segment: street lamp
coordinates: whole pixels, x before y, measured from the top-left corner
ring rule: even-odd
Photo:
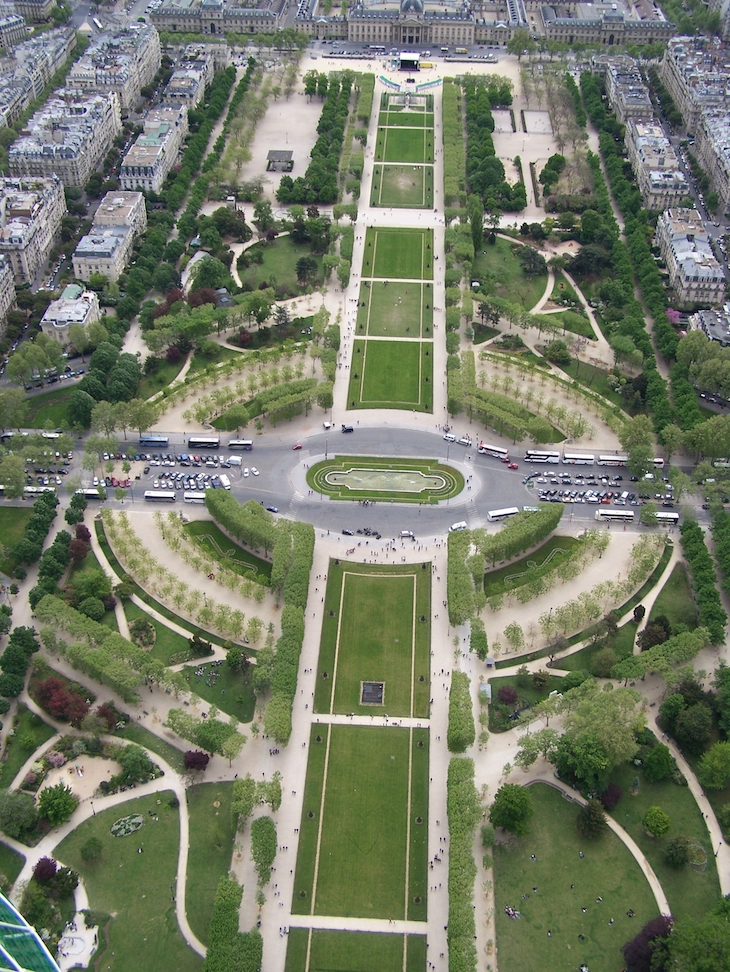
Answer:
[[[90,800],[90,804],[92,811],[92,813],[95,817],[95,811],[93,801],[94,800]]]

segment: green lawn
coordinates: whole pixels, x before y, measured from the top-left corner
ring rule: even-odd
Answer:
[[[378,129],[375,151],[375,161],[380,162],[421,163],[432,163],[434,159],[434,133],[432,128],[423,126],[415,128],[409,128],[401,126],[396,126],[392,129],[382,127]]]
[[[609,372],[574,358],[568,366],[559,366],[569,377],[621,408],[625,406],[625,401],[609,384],[607,379]]]
[[[207,368],[215,366],[225,361],[240,357],[240,353],[232,349],[219,345],[219,350],[214,358],[203,354],[199,352],[194,352],[192,358],[189,370],[188,375],[194,374]]]
[[[199,972],[203,961],[186,944],[178,928],[172,896],[177,868],[179,836],[178,811],[167,803],[173,796],[172,791],[163,791],[151,796],[135,799],[105,810],[101,810],[78,826],[57,848],[55,854],[60,861],[78,871],[87,889],[90,909],[114,915],[108,927],[109,947],[97,960],[100,967],[117,972],[139,972],[143,970],[171,969],[177,972]],[[120,817],[138,812],[144,819],[143,827],[131,836],[116,838],[110,832],[110,826]],[[101,863],[87,866],[81,855],[81,848],[92,836],[101,839],[103,846]]]
[[[371,206],[378,207],[429,209],[433,207],[434,194],[433,190],[434,170],[433,165],[393,164],[374,164],[371,195]]]
[[[499,966],[505,972],[575,972],[583,962],[594,972],[616,972],[624,967],[621,948],[647,921],[658,914],[655,900],[640,868],[618,837],[609,832],[596,842],[579,838],[575,823],[579,807],[566,802],[557,791],[541,783],[529,788],[535,810],[527,837],[494,847],[495,912]],[[522,913],[516,921],[504,912],[508,906]],[[633,909],[634,917],[626,916]]]
[[[25,528],[32,515],[32,508],[14,507],[0,507],[0,537],[2,537],[2,547],[12,548],[24,536]],[[17,566],[15,558],[9,556],[0,560],[0,571],[10,577]]]
[[[433,279],[432,255],[433,249],[433,231],[404,228],[390,228],[386,229],[368,228],[366,235],[366,244],[362,273],[363,277],[375,277],[387,279]]]
[[[17,714],[17,724],[15,724],[15,735],[8,737],[5,744],[4,759],[0,765],[0,790],[11,786],[15,777],[29,757],[55,734],[55,730],[38,716],[30,711],[23,703],[18,703]]]
[[[668,899],[672,914],[676,917],[701,917],[716,903],[720,892],[713,850],[703,817],[688,788],[669,781],[650,784],[633,764],[624,764],[610,778],[622,788],[624,794],[611,814],[634,839],[653,867]],[[695,839],[703,846],[708,856],[706,871],[699,873],[688,866],[677,870],[665,863],[663,855],[667,839],[678,832]],[[671,828],[667,836],[658,840],[648,836],[640,820],[650,806],[661,806],[671,818]],[[628,790],[637,776],[640,780],[639,793],[633,797]]]
[[[293,913],[426,920],[428,769],[428,731],[341,725],[313,727],[292,906]],[[410,815],[408,811],[409,791],[409,766],[412,772]],[[312,888],[317,854],[319,858],[316,888]],[[410,868],[406,868],[406,852],[410,854]],[[407,837],[410,819],[410,845]]]
[[[135,743],[146,748],[160,756],[175,770],[182,775],[185,771],[184,760],[184,754],[181,750],[162,739],[149,730],[135,722],[129,722],[124,729],[116,731],[115,735],[130,743]]]
[[[23,867],[25,860],[24,856],[6,845],[0,842],[0,889],[7,895]]]
[[[677,624],[685,624],[689,630],[694,630],[697,626],[697,612],[693,601],[686,566],[682,563],[676,563],[666,583],[658,595],[650,612],[649,621],[664,614],[667,618],[673,630]]]
[[[226,663],[219,666],[201,661],[196,664],[184,667],[181,671],[191,690],[201,698],[216,706],[223,712],[236,718],[239,722],[248,723],[252,721],[255,707],[255,698],[252,686],[252,675],[250,667],[246,672],[238,671],[234,673]],[[213,681],[210,677],[213,673],[218,676]],[[195,673],[202,670],[203,674],[200,676]]]
[[[431,338],[433,322],[433,291],[430,283],[406,282],[368,281],[361,286],[357,325],[357,335],[389,337]]]
[[[323,279],[321,255],[313,254],[309,245],[294,243],[289,236],[281,236],[272,243],[258,243],[246,252],[255,260],[260,253],[263,261],[259,263],[252,262],[250,267],[239,273],[243,285],[247,284],[256,289],[263,283],[274,287],[277,293],[287,294],[291,296],[307,292],[307,287],[301,287],[297,281],[296,270],[297,261],[302,257],[308,257],[315,260],[318,268],[317,272],[310,282],[309,287],[315,288],[321,285]]]
[[[371,567],[348,564],[336,566],[330,564],[314,707],[317,712],[355,713],[368,715],[413,716],[427,717],[429,708],[430,571],[403,567]],[[361,681],[385,682],[383,706],[361,705]]]
[[[230,539],[218,526],[213,520],[193,520],[184,526],[187,533],[195,537],[203,548],[217,560],[224,562],[242,576],[255,580],[263,575],[268,581],[271,574],[271,563],[256,556]]]
[[[432,355],[433,343],[412,341],[355,340],[354,361],[348,392],[351,408],[393,408],[429,412],[432,408],[433,360]]]
[[[476,254],[472,268],[472,279],[490,283],[491,292],[529,311],[538,302],[544,291],[547,282],[545,275],[529,278],[523,271],[519,261],[520,246],[498,237],[494,245],[488,245]]]
[[[558,669],[570,671],[583,669],[590,671],[594,658],[607,644],[613,649],[617,661],[622,660],[632,654],[636,634],[637,624],[631,620],[619,627],[615,640],[607,642],[603,640],[587,646],[561,660],[555,660],[554,667]]]
[[[304,972],[306,967],[311,972],[412,972],[422,972],[426,969],[427,955],[425,936],[405,936],[394,934],[382,934],[320,930],[311,930],[311,944],[308,967],[306,961],[310,929],[292,928],[288,934],[287,953],[285,972]]]
[[[434,460],[384,460],[371,457],[345,456],[330,459],[317,463],[307,470],[307,483],[317,491],[336,499],[350,500],[369,499],[384,501],[431,503],[457,495],[464,489],[464,477],[453,467],[441,464]],[[389,478],[392,474],[400,476],[400,481],[396,482]]]
[[[169,385],[180,372],[185,363],[184,357],[174,364],[165,359],[161,359],[159,364],[154,372],[148,375],[143,378],[138,389],[136,397],[142,399],[147,399]]]
[[[124,604],[125,615],[130,622],[141,618],[150,621],[154,628],[156,633],[155,643],[149,653],[150,657],[158,659],[168,665],[171,658],[175,655],[189,650],[189,643],[187,639],[150,615],[130,600],[126,600]]]
[[[65,428],[69,426],[68,407],[73,386],[67,385],[65,387],[55,390],[27,397],[27,417],[24,424],[27,428],[44,429]]]
[[[563,328],[563,333],[567,331],[574,333],[592,340],[596,340],[596,335],[589,319],[581,315],[576,311],[542,314],[541,317],[547,322],[558,327]],[[544,278],[540,278],[545,283]]]
[[[216,889],[221,878],[226,876],[230,870],[236,831],[231,812],[233,782],[202,783],[187,789],[190,837],[186,889],[186,911],[192,931],[204,944],[208,945],[208,935]]]
[[[565,555],[579,545],[579,541],[571,537],[554,536],[530,554],[504,567],[486,573],[484,577],[484,591],[488,598],[528,584],[537,577],[542,577],[556,569],[564,559]]]
[[[424,113],[413,109],[408,111],[398,110],[383,110],[379,112],[378,126],[415,128],[416,127],[428,127],[433,128],[434,122],[434,115],[430,112]]]
[[[552,293],[550,299],[555,302],[560,303],[561,300],[568,297],[573,299],[578,305],[579,301],[578,295],[576,291],[563,275],[559,273],[556,276]]]

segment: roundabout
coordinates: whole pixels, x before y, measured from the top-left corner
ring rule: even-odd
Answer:
[[[345,456],[327,459],[312,466],[307,473],[307,482],[311,488],[333,499],[401,502],[434,504],[457,495],[464,489],[464,478],[460,472],[435,460],[401,460],[385,458]]]

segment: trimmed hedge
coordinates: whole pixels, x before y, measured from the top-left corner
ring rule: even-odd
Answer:
[[[468,747],[474,744],[476,736],[476,731],[470,689],[470,680],[467,674],[459,671],[452,671],[447,734],[447,745],[450,752],[455,753],[464,753]]]
[[[448,883],[449,901],[447,936],[449,959],[449,972],[474,972],[477,964],[476,933],[473,898],[477,869],[472,852],[475,829],[483,814],[474,781],[474,763],[472,759],[452,758],[449,763],[447,779],[447,810],[450,842]]]
[[[497,534],[483,534],[479,543],[480,550],[486,561],[490,561],[494,565],[499,561],[511,559],[533,546],[537,545],[556,529],[566,508],[561,504],[540,504],[538,511],[522,512],[510,518]]]
[[[250,828],[251,846],[251,852],[258,878],[258,883],[260,887],[268,884],[271,876],[271,869],[276,856],[277,848],[277,833],[275,823],[271,817],[261,817],[254,820]]]
[[[447,541],[447,594],[449,618],[449,623],[456,628],[467,621],[475,612],[474,587],[472,575],[467,566],[466,559],[470,551],[472,540],[472,534],[470,530],[450,532]]]
[[[203,967],[203,972],[260,972],[262,963],[263,940],[259,932],[255,929],[248,933],[239,933],[239,911],[244,888],[233,879],[225,877],[220,880],[216,893],[209,931],[209,943]]]
[[[444,156],[444,198],[446,206],[463,205],[465,201],[466,173],[461,100],[461,90],[451,79],[445,79],[443,86],[442,105]]]
[[[728,620],[727,614],[722,606],[717,585],[714,563],[705,543],[704,533],[695,520],[685,519],[680,528],[682,549],[689,566],[695,601],[698,608],[700,625],[708,629],[712,643],[716,645],[724,642],[725,630]]]

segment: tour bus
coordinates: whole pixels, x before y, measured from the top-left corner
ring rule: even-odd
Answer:
[[[92,21],[99,31],[103,31],[103,25],[101,21],[97,18],[96,17],[92,17]]]
[[[525,453],[525,462],[535,462],[556,464],[560,462],[560,453],[558,452],[527,449]]]
[[[220,436],[190,436],[188,440],[188,447],[192,448],[207,449],[218,449],[220,446]]]
[[[563,464],[593,465],[596,457],[592,454],[573,453],[564,451],[562,460]]]
[[[511,508],[507,508],[490,511],[488,513],[488,519],[490,522],[494,522],[502,520],[519,513],[520,511],[518,507],[513,507]]]
[[[599,455],[597,462],[600,465],[622,467],[626,465],[628,461],[628,456],[616,454],[614,455]]]
[[[676,524],[679,520],[679,513],[667,511],[658,511],[656,514],[657,523],[662,524]]]
[[[144,500],[150,502],[164,502],[173,503],[177,501],[176,491],[153,490],[144,491]]]
[[[41,434],[42,438],[51,440],[55,440],[59,438],[64,433],[54,432],[42,432]]]
[[[713,459],[712,464],[714,468],[725,469],[730,468],[730,459],[726,458]]]
[[[634,522],[634,511],[622,510],[616,510],[600,508],[595,511],[595,520],[602,520],[624,522]]]
[[[659,469],[663,469],[665,465],[665,461],[662,457],[658,457],[653,460],[654,467]]]
[[[84,488],[78,489],[74,492],[78,495],[82,495],[85,499],[98,500],[102,500],[106,499],[106,491],[102,489],[100,493],[99,488],[91,487]]]
[[[231,439],[228,444],[228,448],[234,450],[252,451],[253,447],[253,440],[247,439]]]
[[[140,433],[139,438],[139,442],[140,446],[145,446],[153,448],[167,448],[169,443],[169,437],[155,434],[146,434]]]
[[[488,444],[489,443],[480,442],[478,448],[478,452],[483,455],[488,455],[500,459],[509,460],[509,453],[508,449]]]
[[[378,53],[385,53],[385,46],[376,44],[369,45],[369,49],[374,51]]]
[[[205,492],[201,491],[184,491],[184,503],[203,505],[205,504]]]
[[[456,47],[455,49],[455,53],[459,55],[464,55],[468,53],[468,51],[466,47]]]

